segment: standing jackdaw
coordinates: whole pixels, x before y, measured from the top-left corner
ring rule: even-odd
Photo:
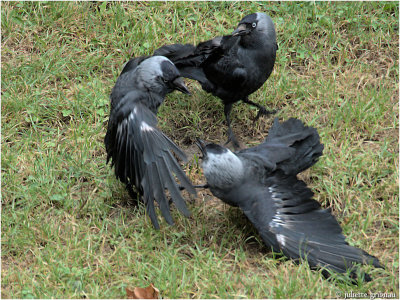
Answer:
[[[231,35],[217,37],[211,40],[200,43],[196,46],[189,44],[176,44],[163,46],[155,51],[153,55],[162,55],[167,57],[176,65],[182,76],[199,81],[204,90],[220,98],[223,102],[225,115],[228,127],[228,142],[232,141],[235,148],[240,147],[231,128],[230,112],[233,104],[241,100],[249,105],[256,106],[259,110],[256,119],[263,115],[267,115],[276,111],[268,111],[262,106],[249,100],[248,96],[260,88],[269,77],[273,69],[278,48],[276,41],[276,34],[274,25],[270,17],[263,13],[258,12],[248,15],[241,20]],[[132,67],[133,61],[129,61],[122,72],[126,72]]]

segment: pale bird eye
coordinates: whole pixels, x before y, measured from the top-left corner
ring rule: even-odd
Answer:
[[[256,23],[252,23],[252,27],[254,28],[258,25]]]

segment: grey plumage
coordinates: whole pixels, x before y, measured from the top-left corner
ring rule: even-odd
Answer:
[[[213,194],[228,204],[239,207],[253,224],[260,234],[264,242],[276,252],[282,251],[286,256],[295,260],[306,259],[311,267],[322,267],[342,273],[349,270],[353,276],[355,272],[355,263],[370,264],[376,267],[382,267],[377,258],[370,255],[364,251],[348,244],[337,221],[328,209],[321,209],[320,204],[312,199],[313,194],[303,181],[299,180],[296,175],[316,163],[318,159],[322,154],[323,146],[320,142],[318,132],[313,128],[304,126],[302,122],[296,119],[291,119],[280,124],[276,118],[265,142],[257,146],[233,153],[229,149],[213,144],[198,143],[204,155],[202,165],[207,183]],[[369,276],[365,273],[365,279],[370,280]]]
[[[166,188],[169,192],[172,200],[182,214],[186,216],[190,215],[173,174],[177,177],[181,186],[191,193],[196,194],[193,186],[173,156],[172,151],[183,161],[187,161],[185,153],[172,141],[157,128],[157,120],[156,115],[159,107],[163,102],[166,95],[174,90],[179,90],[185,93],[189,93],[180,76],[179,72],[170,60],[164,57],[154,56],[150,58],[140,57],[132,61],[130,70],[120,75],[111,93],[111,109],[105,143],[107,154],[107,163],[110,159],[115,169],[115,176],[125,184],[130,194],[134,198],[133,185],[135,187],[145,205],[154,227],[159,228],[159,226],[155,212],[154,201],[158,202],[162,214],[169,225],[173,223],[168,202],[165,192]]]

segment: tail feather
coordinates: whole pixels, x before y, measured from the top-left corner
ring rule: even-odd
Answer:
[[[280,123],[276,117],[273,125],[270,130],[265,142],[268,144],[284,144],[295,150],[295,153],[288,159],[280,163],[279,168],[283,170],[287,174],[297,174],[314,165],[322,154],[324,146],[320,142],[319,134],[315,128],[305,126],[300,120],[292,118],[284,122]]]
[[[304,123],[300,120],[295,118],[291,118],[283,122],[279,122],[279,118],[275,118],[272,126],[269,131],[268,135],[265,142],[270,143],[277,143],[284,144],[288,146],[292,145],[296,141],[303,139],[308,136],[313,128],[308,127],[304,125]]]

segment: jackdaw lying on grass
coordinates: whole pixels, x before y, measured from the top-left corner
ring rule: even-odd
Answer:
[[[199,139],[197,143],[203,154],[202,168],[207,181],[207,185],[213,194],[229,205],[238,206],[257,229],[265,244],[271,247],[274,252],[282,251],[284,255],[295,260],[306,259],[311,267],[321,267],[343,273],[350,271],[351,277],[356,277],[356,263],[371,264],[376,267],[382,267],[377,258],[373,257],[362,250],[351,246],[346,242],[339,224],[329,209],[321,209],[320,204],[312,199],[313,194],[303,181],[299,180],[296,175],[312,166],[322,154],[323,146],[320,142],[318,132],[313,127],[305,127],[300,120],[291,119],[280,124],[276,118],[265,141],[259,145],[233,153],[228,149],[215,144],[206,145]],[[365,274],[365,279],[370,280],[369,274]],[[328,274],[324,269],[324,275]]]
[[[188,89],[184,84],[178,70],[170,60],[161,56],[154,56],[149,58],[139,57],[131,61],[132,68],[119,76],[111,93],[111,109],[105,141],[107,156],[107,164],[110,159],[115,169],[115,176],[125,184],[130,195],[135,199],[136,195],[133,190],[134,185],[146,207],[147,212],[155,228],[159,228],[154,205],[154,200],[158,202],[161,212],[168,224],[173,224],[168,201],[164,189],[168,189],[173,202],[184,216],[190,215],[173,174],[179,179],[181,185],[190,193],[196,194],[191,183],[171,153],[172,150],[182,161],[187,161],[186,155],[180,148],[157,128],[157,120],[156,115],[159,107],[163,102],[166,95],[174,90],[178,90],[189,95]]]
[[[259,109],[256,119],[263,115],[267,115],[276,111],[268,111],[262,106],[249,100],[248,96],[260,88],[269,77],[273,69],[277,52],[276,34],[274,25],[270,17],[263,13],[253,13],[243,18],[231,35],[217,37],[211,40],[200,43],[196,46],[188,44],[176,44],[163,46],[155,51],[153,55],[162,55],[168,57],[180,71],[181,76],[196,80],[201,84],[204,90],[220,98],[223,102],[225,115],[228,127],[228,144],[231,140],[236,149],[240,146],[231,128],[230,114],[233,104],[241,100],[246,103],[255,106]],[[131,60],[125,66],[122,72],[128,72],[133,66],[135,61]]]

